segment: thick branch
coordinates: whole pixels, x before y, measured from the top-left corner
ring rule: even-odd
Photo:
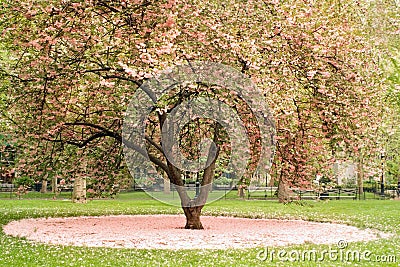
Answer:
[[[71,141],[65,141],[66,143],[80,147],[84,147],[92,141],[98,138],[103,137],[111,137],[115,139],[123,144],[127,147],[134,150],[150,160],[152,162],[164,170],[168,175],[169,170],[166,164],[161,160],[155,156],[151,154],[147,153],[147,151],[141,147],[128,140],[124,138],[119,134],[109,130],[99,125],[94,124],[85,122],[77,122],[73,123],[65,123],[65,125],[76,126],[85,126],[93,128],[101,131],[91,136],[85,140],[81,142]],[[63,142],[60,140],[49,140],[55,142]]]
[[[145,139],[152,145],[163,154],[164,154],[162,147],[158,144],[152,139],[148,136],[146,134]]]

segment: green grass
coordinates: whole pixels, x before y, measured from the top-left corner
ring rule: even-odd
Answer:
[[[176,251],[162,250],[91,248],[64,246],[52,246],[34,243],[21,238],[5,236],[1,231],[0,236],[0,266],[345,266],[349,265],[368,266],[377,266],[378,263],[365,261],[348,263],[335,260],[326,259],[322,262],[306,261],[293,262],[269,261],[261,261],[257,256],[263,248],[247,249],[211,250],[182,250]],[[386,263],[381,266],[400,266],[400,201],[386,200],[373,200],[361,201],[347,200],[318,202],[310,201],[299,204],[282,205],[274,201],[252,200],[251,201],[235,199],[235,192],[231,192],[227,197],[206,206],[203,211],[203,215],[233,216],[255,218],[302,219],[323,222],[339,222],[363,228],[372,228],[396,234],[393,238],[375,241],[350,243],[348,249],[362,251],[370,250],[373,255],[392,255],[396,256],[397,263]],[[39,195],[29,193],[20,200],[0,196],[0,224],[4,225],[10,221],[25,218],[117,214],[182,214],[181,208],[164,204],[149,198],[144,192],[136,192],[127,194],[119,194],[116,200],[93,200],[86,204],[74,204],[65,199],[53,200],[51,194],[48,200],[38,199]],[[278,250],[295,251],[313,250],[322,251],[336,246],[306,244],[281,248],[268,248]]]

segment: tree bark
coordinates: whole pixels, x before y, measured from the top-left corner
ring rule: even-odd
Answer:
[[[243,185],[240,185],[238,189],[238,194],[239,198],[242,198],[242,200],[245,196],[244,192],[244,188]]]
[[[52,194],[53,192],[54,194],[57,193],[57,180],[56,176],[54,176],[51,181]]]
[[[363,188],[364,172],[362,158],[360,158],[358,164],[357,182],[358,188],[358,194],[360,200],[363,194]]]
[[[42,180],[42,186],[40,192],[43,193],[47,193],[47,179],[43,179],[45,180]]]
[[[85,203],[87,202],[86,195],[86,177],[84,176],[79,176],[75,177],[73,192],[72,197],[72,201],[75,203]]]
[[[170,194],[170,180],[168,178],[164,178],[164,191],[163,189],[164,194]]]
[[[288,189],[286,185],[281,178],[279,181],[278,188],[278,193],[277,191],[278,197],[278,199],[280,203],[286,203],[290,202],[290,194]]]
[[[186,218],[186,222],[185,229],[199,230],[204,229],[200,220],[201,210],[204,207],[202,206],[196,206],[194,207],[182,207],[182,208],[184,211]]]

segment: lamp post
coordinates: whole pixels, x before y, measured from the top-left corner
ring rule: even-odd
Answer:
[[[381,171],[380,188],[381,192],[380,193],[381,196],[384,196],[384,166],[385,152],[383,149],[381,152]]]

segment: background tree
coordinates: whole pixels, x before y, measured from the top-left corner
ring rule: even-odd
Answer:
[[[377,71],[382,92],[380,100],[381,105],[378,111],[381,118],[381,122],[378,128],[373,132],[375,142],[374,149],[368,151],[364,154],[365,158],[369,159],[369,166],[366,166],[366,178],[381,177],[382,161],[386,169],[384,176],[388,178],[389,182],[395,183],[398,167],[398,162],[397,151],[399,146],[398,139],[399,130],[397,125],[399,121],[398,96],[398,88],[400,83],[399,74],[399,43],[398,41],[400,33],[400,6],[398,1],[386,1],[382,0],[368,3],[364,3],[366,12],[358,14],[362,22],[360,29],[368,39],[369,43],[373,44],[373,49],[371,53],[375,54],[375,61],[379,67]]]

